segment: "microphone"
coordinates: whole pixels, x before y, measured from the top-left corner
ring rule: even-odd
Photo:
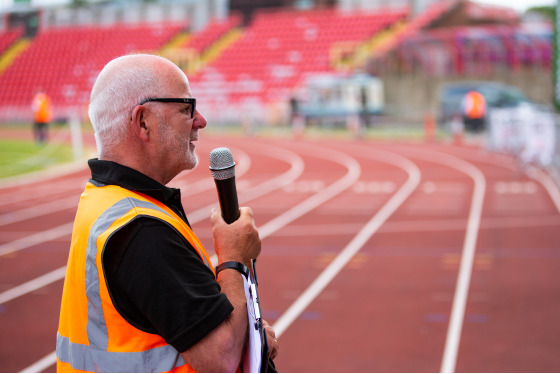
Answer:
[[[235,180],[235,164],[231,152],[228,148],[222,147],[211,150],[210,157],[210,169],[216,185],[222,216],[225,222],[229,224],[237,220],[240,216]]]

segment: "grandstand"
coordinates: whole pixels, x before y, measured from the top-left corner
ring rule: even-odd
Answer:
[[[138,25],[117,25],[109,28],[97,26],[87,27],[65,27],[40,31],[29,46],[11,61],[8,68],[0,75],[0,103],[3,115],[23,119],[29,116],[30,99],[38,88],[45,90],[51,98],[58,117],[69,116],[72,111],[82,111],[88,102],[92,85],[97,75],[104,65],[113,58],[128,53],[142,51],[156,52],[168,41],[182,29],[180,24],[142,24]]]
[[[339,42],[361,42],[406,16],[406,12],[401,10],[390,10],[372,13],[342,13],[334,9],[324,10],[267,12],[258,13],[250,26],[246,28],[242,37],[216,59],[213,64],[209,65],[193,76],[191,80],[196,83],[197,94],[210,102],[227,102],[237,104],[245,102],[268,102],[287,101],[293,89],[309,74],[333,71],[329,58],[330,49]],[[221,95],[216,95],[217,89]]]
[[[160,54],[172,60],[186,72],[189,77],[203,66],[209,64],[215,57],[221,53],[223,48],[228,46],[231,39],[236,37],[238,33],[236,31],[241,22],[241,16],[237,14],[233,14],[224,19],[213,19],[201,30],[191,35],[187,33],[185,38],[179,43],[164,49]]]
[[[499,66],[503,61],[497,55],[501,47],[516,51],[508,60],[523,66],[537,63],[550,70],[551,50],[551,36],[549,32],[533,35],[518,25],[510,12],[502,12],[508,25],[476,26],[462,25],[439,31],[436,26],[445,23],[449,15],[465,7],[465,1],[444,0],[435,2],[422,12],[412,17],[407,6],[346,11],[336,8],[300,10],[282,8],[257,12],[249,23],[243,26],[238,14],[210,19],[203,27],[194,27],[189,21],[125,23],[102,25],[51,27],[40,29],[33,39],[25,40],[21,29],[0,31],[0,112],[0,120],[30,120],[29,104],[36,89],[41,88],[51,95],[57,118],[66,118],[76,112],[84,118],[90,90],[96,75],[109,60],[120,55],[133,52],[159,53],[172,59],[187,72],[195,96],[199,98],[199,108],[212,120],[240,121],[248,112],[262,120],[278,120],[278,113],[286,112],[288,100],[308,77],[324,73],[344,74],[363,69],[381,76],[387,72],[401,73],[420,69],[432,76],[434,69],[442,74],[472,73],[468,66],[480,66],[478,56],[467,55],[470,46],[476,42],[478,51],[488,51],[484,65]],[[491,16],[499,20],[500,12],[492,8]],[[389,93],[389,101],[398,96]]]
[[[0,33],[0,53],[4,53],[16,40],[20,38],[22,34],[22,29],[18,28],[13,30],[8,30],[2,33]]]
[[[210,22],[200,31],[193,35],[193,37],[187,41],[183,47],[185,48],[192,49],[199,54],[202,54],[212,47],[212,45],[217,42],[234,28],[239,26],[241,23],[241,18],[238,14],[234,14],[223,20],[219,20],[215,19]]]

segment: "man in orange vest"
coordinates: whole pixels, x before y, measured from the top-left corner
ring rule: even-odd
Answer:
[[[43,143],[47,141],[48,133],[48,126],[52,118],[51,100],[48,95],[41,90],[38,90],[33,100],[32,105],[32,109],[34,117],[34,123],[33,127],[34,139],[39,143]]]
[[[92,175],[81,196],[74,225],[62,299],[56,350],[58,372],[231,372],[239,370],[243,350],[248,332],[248,319],[243,274],[260,252],[261,244],[250,207],[241,207],[239,220],[227,225],[217,210],[212,211],[211,220],[217,264],[213,264],[203,246],[191,229],[181,203],[180,189],[165,186],[181,171],[194,168],[198,161],[194,148],[200,132],[208,123],[198,110],[185,74],[173,63],[161,57],[140,54],[120,57],[108,63],[99,75],[92,89],[89,112],[97,143],[98,159],[88,160]],[[271,327],[265,324],[271,359],[278,353],[278,342]]]
[[[483,95],[476,91],[469,91],[465,96],[462,102],[463,121],[466,129],[471,129],[476,132],[484,130],[486,111],[486,103],[485,99]]]

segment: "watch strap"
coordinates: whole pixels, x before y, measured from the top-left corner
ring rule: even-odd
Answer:
[[[216,267],[216,276],[217,276],[219,272],[225,269],[230,269],[228,268],[234,269],[238,271],[247,278],[249,273],[248,267],[239,262],[235,261],[228,261],[222,263]]]

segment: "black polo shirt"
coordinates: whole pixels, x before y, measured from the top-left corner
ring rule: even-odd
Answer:
[[[103,270],[111,298],[117,310],[127,321],[140,330],[162,336],[169,345],[182,352],[194,345],[225,320],[232,311],[233,307],[215,279],[213,273],[203,262],[197,252],[185,238],[170,225],[154,218],[138,217],[111,235],[107,242],[102,254]],[[93,159],[88,161],[92,175],[92,180],[105,185],[115,185],[153,197],[173,210],[188,223],[181,202],[180,190],[167,187],[137,171],[113,162]]]

